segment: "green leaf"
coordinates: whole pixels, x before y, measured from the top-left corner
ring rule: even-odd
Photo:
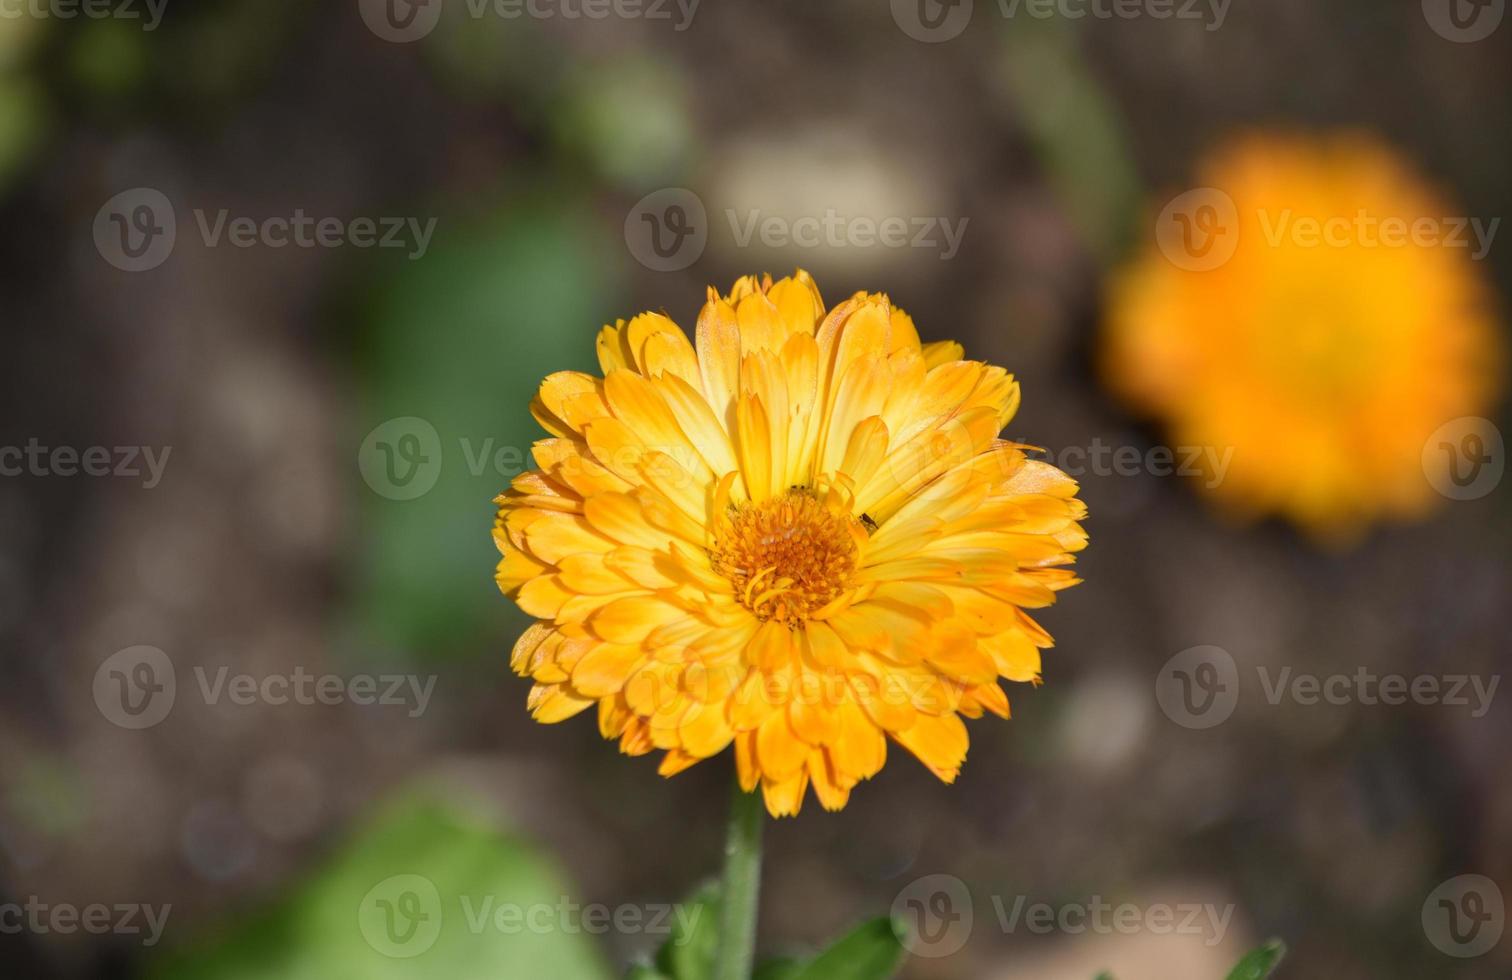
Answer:
[[[777,959],[767,961],[758,966],[751,980],[793,980],[800,976],[804,967],[801,962],[790,959]]]
[[[1272,939],[1264,945],[1246,955],[1228,976],[1227,980],[1264,980],[1269,977],[1286,953],[1286,947],[1280,940]]]
[[[642,964],[631,965],[624,980],[671,980],[666,975],[649,966]]]
[[[476,636],[490,636],[506,650],[528,621],[490,582],[499,556],[491,537],[495,496],[529,465],[532,444],[546,435],[528,411],[542,378],[559,370],[591,368],[596,334],[611,310],[624,310],[610,299],[608,239],[580,208],[542,189],[526,204],[478,217],[447,214],[438,219],[428,252],[414,261],[391,257],[392,272],[373,289],[355,354],[361,367],[362,409],[349,428],[353,460],[366,450],[364,436],[391,419],[421,419],[435,450],[426,452],[426,478],[412,500],[388,496],[353,465],[349,471],[362,522],[355,572],[358,583],[347,648],[357,651],[400,652],[437,659],[476,654]]]
[[[1012,29],[1004,33],[1005,53],[1001,66],[1020,118],[1042,162],[1046,180],[1090,251],[1105,261],[1113,260],[1135,235],[1143,191],[1133,163],[1128,131],[1109,93],[1086,58],[1076,22],[1057,18],[1044,21],[1015,21]]]
[[[524,843],[469,812],[425,798],[412,798],[386,811],[345,845],[324,869],[280,901],[258,913],[230,918],[221,934],[205,936],[191,946],[162,954],[145,973],[152,980],[411,980],[416,977],[477,980],[524,977],[560,980],[605,980],[610,974],[596,946],[571,920],[547,916],[545,929],[509,910],[559,909],[570,892],[559,870]]]
[[[900,941],[895,923],[887,918],[879,918],[864,924],[835,943],[796,973],[791,975],[791,980],[886,980],[896,974],[904,958],[904,949]]]
[[[711,881],[699,887],[690,898],[683,903],[682,915],[674,916],[673,932],[658,952],[656,963],[659,970],[672,980],[707,980],[712,974],[717,961],[719,940],[718,930],[720,886],[717,881]]]

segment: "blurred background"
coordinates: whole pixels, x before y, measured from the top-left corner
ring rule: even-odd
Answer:
[[[586,715],[552,729],[531,723],[506,655],[525,622],[493,585],[492,504],[540,433],[525,409],[542,375],[592,365],[598,326],[652,308],[690,328],[706,287],[749,272],[811,270],[831,304],[859,289],[887,291],[930,340],[950,338],[1020,377],[1025,403],[1008,434],[1050,449],[1157,446],[1162,435],[1106,394],[1093,367],[1108,274],[1153,240],[1153,215],[1192,181],[1197,157],[1233,131],[1259,125],[1374,131],[1470,217],[1512,212],[1512,24],[1478,37],[1428,0],[1191,4],[1181,16],[1038,16],[1005,1],[643,4],[182,0],[76,5],[26,0],[0,15],[0,277],[9,354],[0,415],[0,542],[0,976],[26,978],[610,978],[663,939],[650,927],[512,929],[484,908],[572,902],[651,911],[681,899],[718,868],[730,766],[723,759],[663,781],[649,759],[623,760]],[[1330,550],[1279,521],[1239,527],[1215,517],[1191,478],[1088,470],[1079,476],[1092,514],[1080,585],[1041,619],[1056,638],[1041,687],[1012,686],[1013,721],[973,723],[971,758],[957,786],[946,787],[901,753],[837,815],[817,808],[769,827],[762,951],[807,950],[944,874],[974,919],[908,961],[906,978],[1201,980],[1221,977],[1247,945],[1275,934],[1291,944],[1287,978],[1502,978],[1512,975],[1512,943],[1447,938],[1434,910],[1462,875],[1483,876],[1481,904],[1459,907],[1498,938],[1512,869],[1512,709],[1499,698],[1481,715],[1445,704],[1270,704],[1252,682],[1256,665],[1318,674],[1499,677],[1509,662],[1512,509],[1504,487]],[[1176,723],[1154,695],[1170,658],[1199,645],[1221,646],[1250,678],[1231,719],[1206,729]],[[422,954],[386,945],[369,916],[400,907],[405,874],[434,883],[445,914]],[[1088,909],[1130,905],[1146,928],[1029,928],[1013,908]],[[854,217],[907,219],[909,245],[857,240]],[[1504,305],[1512,253],[1494,246],[1478,268]],[[1193,930],[1148,927],[1160,908],[1204,910]],[[829,213],[853,221],[839,237],[823,231]]]

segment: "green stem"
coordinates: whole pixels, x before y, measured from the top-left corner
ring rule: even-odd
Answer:
[[[720,908],[719,956],[712,980],[749,980],[753,969],[760,886],[762,824],[763,807],[760,794],[743,792],[737,781],[731,807],[725,851],[726,860]]]

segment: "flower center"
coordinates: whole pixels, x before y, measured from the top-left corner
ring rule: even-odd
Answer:
[[[848,513],[837,513],[807,489],[796,488],[759,503],[740,505],[721,526],[711,553],[713,568],[732,582],[739,600],[761,621],[774,620],[791,627],[799,625],[837,598],[846,588],[858,562],[858,541],[865,538],[865,530]]]

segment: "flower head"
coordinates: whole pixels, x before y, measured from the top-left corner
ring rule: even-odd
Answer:
[[[1166,422],[1173,444],[1209,447],[1205,484],[1228,509],[1244,517],[1279,513],[1326,540],[1348,540],[1375,518],[1416,516],[1436,499],[1421,460],[1425,442],[1445,422],[1484,412],[1494,396],[1501,350],[1487,291],[1472,261],[1479,247],[1466,220],[1457,220],[1391,151],[1365,137],[1302,138],[1255,135],[1229,144],[1204,163],[1193,214],[1177,214],[1170,230],[1190,236],[1190,255],[1153,245],[1114,279],[1101,352],[1106,378],[1129,402]]]
[[[1066,566],[1086,543],[1074,481],[997,436],[1019,405],[1019,385],[1001,368],[965,359],[956,343],[921,344],[911,319],[881,295],[859,293],[826,312],[812,278],[801,271],[789,279],[742,277],[727,297],[710,290],[692,343],[664,314],[645,314],[603,329],[597,342],[603,377],[567,371],[547,377],[531,409],[551,435],[533,448],[536,465],[497,499],[498,584],[537,622],[518,640],[511,664],[535,682],[528,704],[538,722],[558,722],[596,706],[601,733],[631,755],[664,749],[661,773],[669,776],[731,747],[745,789],[761,787],[773,815],[797,814],[810,785],[828,810],[843,807],[853,787],[882,768],[890,737],[948,783],[957,776],[968,748],[963,716],[1009,715],[1000,679],[1036,683],[1049,636],[1026,614],[1078,580]]]

